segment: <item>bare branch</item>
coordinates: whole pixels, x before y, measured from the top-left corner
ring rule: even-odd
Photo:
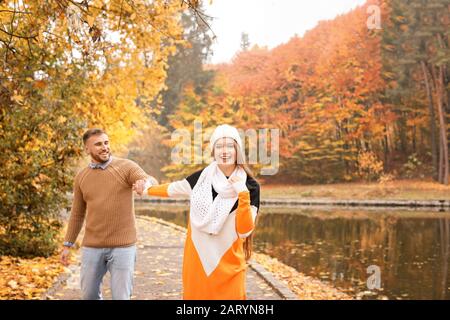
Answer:
[[[36,39],[37,37],[37,35],[29,35],[31,36],[20,35],[12,33],[9,32],[1,28],[0,27],[0,31],[12,37],[14,37],[24,39]]]
[[[120,12],[118,26],[118,30],[120,30],[121,20],[122,20],[123,6],[123,2],[124,0],[121,1]]]
[[[192,12],[193,12],[197,22],[200,26],[199,19],[203,25],[212,32],[214,39],[216,36],[214,32],[209,24],[206,20],[207,19],[212,19],[214,18],[206,14],[195,6],[193,5],[191,0],[182,0],[181,3],[182,7],[185,3]]]
[[[6,10],[2,9],[4,10],[0,10],[0,14],[2,12],[7,12],[17,14],[15,13],[24,14],[32,14],[32,12],[24,11],[10,10]]]

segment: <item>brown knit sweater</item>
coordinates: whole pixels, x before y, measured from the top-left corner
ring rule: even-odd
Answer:
[[[105,170],[86,167],[75,176],[72,209],[65,240],[74,243],[86,219],[85,234],[82,242],[83,246],[100,248],[123,247],[134,244],[137,240],[134,211],[132,184],[138,179],[147,179],[148,175],[133,161],[114,157]]]

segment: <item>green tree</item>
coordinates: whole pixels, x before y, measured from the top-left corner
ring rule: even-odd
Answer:
[[[240,46],[242,51],[247,51],[250,47],[250,42],[248,33],[242,32],[241,35],[241,41]]]
[[[419,103],[423,108],[427,108],[429,120],[428,130],[430,134],[432,161],[435,172],[435,176],[440,183],[448,184],[449,170],[449,142],[448,117],[449,73],[450,55],[448,39],[449,21],[449,9],[447,0],[434,0],[430,1],[418,0],[389,0],[384,2],[387,21],[383,37],[385,75],[391,84],[390,88],[386,93],[387,98],[395,105],[400,114],[410,114],[408,105],[417,104],[417,89],[422,91],[426,102]],[[406,137],[403,133],[401,141],[404,146]],[[404,126],[408,120],[402,117]]]
[[[162,106],[160,112],[156,118],[159,124],[172,130],[168,117],[173,114],[181,100],[183,90],[186,85],[193,85],[197,93],[201,94],[213,76],[213,72],[204,69],[204,65],[209,57],[212,53],[210,48],[212,44],[213,38],[208,24],[209,18],[203,15],[204,19],[199,21],[198,15],[194,12],[184,12],[181,18],[181,25],[184,31],[184,42],[177,45],[175,54],[168,59],[168,64],[167,77],[165,83],[165,87],[153,102],[153,105],[159,104]],[[199,3],[199,11],[202,7]]]

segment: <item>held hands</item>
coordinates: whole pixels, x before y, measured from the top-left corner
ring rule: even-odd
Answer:
[[[248,189],[244,180],[236,176],[234,176],[228,179],[228,180],[232,185],[235,191],[239,194],[239,193],[244,191],[248,191]]]
[[[138,195],[142,196],[146,188],[146,180],[142,179],[141,180],[137,180],[133,185],[133,191],[135,191]]]
[[[158,185],[158,181],[153,177],[152,178],[151,176],[146,179],[141,179],[136,181],[133,185],[133,186],[132,190],[136,192],[137,194],[141,196],[144,194],[146,194],[147,189],[154,185]]]

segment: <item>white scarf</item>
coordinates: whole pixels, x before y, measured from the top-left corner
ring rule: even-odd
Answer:
[[[238,199],[238,195],[231,184],[218,166],[216,161],[212,161],[202,172],[197,182],[192,191],[190,205],[190,221],[192,226],[203,232],[210,234],[217,235],[220,231],[229,215],[232,208]],[[246,181],[247,173],[238,165],[229,178],[236,176]],[[218,194],[213,201],[212,186]]]

